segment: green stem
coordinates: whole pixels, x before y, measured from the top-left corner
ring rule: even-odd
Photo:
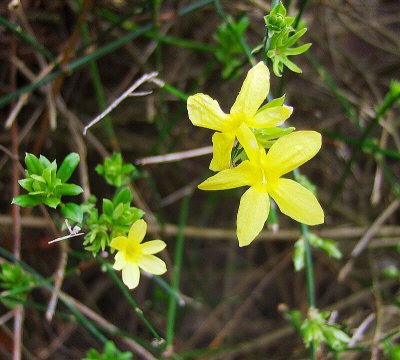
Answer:
[[[308,234],[309,234],[308,230],[308,226],[304,224],[300,224],[300,229],[304,240],[305,248],[305,268],[306,274],[307,290],[309,302],[309,311],[316,308],[316,303],[315,298],[314,283],[313,263],[312,259],[311,248],[309,241]],[[309,346],[310,352],[310,359],[315,360],[316,356],[314,341],[311,341]]]
[[[60,301],[66,306],[75,317],[80,324],[84,327],[97,338],[100,342],[104,343],[109,340],[98,329],[93,322],[86,317],[68,301],[62,297],[60,297]],[[30,266],[21,260],[18,259],[12,254],[4,248],[0,247],[0,255],[5,258],[17,264],[24,270],[33,276],[38,285],[42,286],[46,288],[51,292],[53,291],[53,287],[50,282],[44,278]]]
[[[93,85],[95,92],[98,106],[101,112],[107,107],[107,104],[99,71],[97,64],[95,60],[91,60],[89,63],[89,68],[92,79]],[[102,124],[107,136],[110,138],[112,146],[115,151],[119,149],[118,141],[113,127],[111,119],[109,115],[104,117]],[[81,29],[81,30],[85,45],[90,43],[89,27],[87,22],[83,23]]]
[[[144,314],[142,309],[138,305],[131,295],[127,288],[116,274],[111,265],[107,262],[100,259],[101,264],[106,267],[107,271],[111,276],[113,280],[117,285],[120,289],[123,294],[145,325],[156,339],[156,340],[160,342],[163,340],[149,321]]]
[[[180,279],[180,275],[182,264],[184,244],[184,229],[186,225],[188,216],[189,202],[189,194],[183,198],[180,214],[179,227],[177,236],[177,240],[175,252],[174,263],[174,270],[172,278],[172,288],[177,292],[179,288]],[[176,313],[177,307],[177,299],[171,296],[169,300],[169,304],[167,318],[166,341],[167,349],[172,346],[174,338],[175,324]]]
[[[302,236],[304,240],[305,248],[305,255],[304,253],[305,261],[306,281],[307,285],[307,289],[309,304],[309,310],[316,309],[315,290],[315,286],[313,268],[313,263],[312,259],[311,248],[309,240],[309,235],[308,226],[304,224],[300,223],[300,229]],[[314,342],[311,342],[309,347],[310,351],[310,359],[315,360],[316,356]],[[298,169],[295,169],[293,172],[295,180],[297,180],[300,173]]]
[[[294,22],[294,28],[297,29],[301,18],[304,12],[306,6],[308,2],[308,0],[303,0],[301,3],[299,10]]]

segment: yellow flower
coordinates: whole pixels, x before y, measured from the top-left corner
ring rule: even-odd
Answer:
[[[154,240],[143,243],[142,242],[147,230],[147,225],[145,221],[141,219],[135,222],[131,227],[128,236],[129,237],[121,236],[116,237],[111,241],[110,246],[118,251],[115,257],[115,261],[113,268],[117,270],[122,270],[122,280],[129,289],[137,288],[140,277],[139,267],[140,268],[148,273],[156,275],[161,275],[167,271],[165,262],[157,257],[153,255],[163,250],[166,246],[165,242],[158,240]]]
[[[273,198],[282,212],[297,221],[309,225],[316,225],[324,222],[324,213],[315,196],[307,189],[293,180],[281,178],[281,176],[293,170],[313,157],[319,150],[321,146],[321,135],[314,131],[300,131],[285,136],[277,140],[267,153],[259,145],[252,142],[246,142],[242,143],[249,160],[244,161],[235,168],[224,170],[206,180],[197,187],[203,190],[216,190],[229,189],[244,186],[251,186],[241,197],[237,218],[237,234],[240,246],[245,246],[252,242],[262,229],[268,217],[270,206],[269,195]]]
[[[228,169],[231,164],[231,151],[236,137],[241,144],[244,141],[256,141],[254,134],[245,130],[249,128],[270,128],[281,124],[292,114],[292,107],[285,106],[265,107],[259,108],[267,96],[269,91],[269,70],[263,62],[258,62],[248,73],[234,104],[231,109],[229,114],[225,114],[221,109],[217,101],[205,94],[199,93],[189,97],[187,103],[189,118],[194,125],[218,131],[212,136],[213,146],[213,158],[210,164],[210,170],[217,171]],[[247,136],[247,140],[243,138]]]

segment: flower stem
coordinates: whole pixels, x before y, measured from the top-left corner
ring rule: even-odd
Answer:
[[[313,263],[312,259],[311,248],[309,240],[309,235],[308,226],[304,224],[300,223],[300,230],[304,240],[305,250],[304,258],[305,256],[305,267],[306,275],[307,289],[309,304],[309,311],[315,309],[316,305],[315,296],[315,288],[313,268]],[[309,348],[310,350],[310,359],[315,360],[316,356],[314,342],[310,342]],[[296,181],[300,174],[299,170],[295,169],[293,172]]]

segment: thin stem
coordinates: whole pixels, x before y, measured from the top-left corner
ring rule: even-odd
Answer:
[[[315,298],[314,284],[313,263],[312,259],[311,248],[308,235],[309,235],[308,226],[304,224],[300,224],[301,233],[304,239],[305,247],[305,267],[306,271],[307,289],[309,300],[309,309],[315,308],[316,303]]]
[[[301,18],[304,12],[306,6],[308,2],[308,0],[303,0],[301,3],[298,14],[297,15],[294,22],[294,28],[297,29]]]
[[[156,340],[160,342],[163,340],[149,321],[145,316],[142,309],[138,305],[129,292],[126,287],[115,273],[111,265],[107,262],[100,259],[100,261],[106,268],[108,272],[111,276],[113,280],[117,285],[120,289],[125,297],[143,322],[152,334],[156,339]]]
[[[315,294],[315,286],[313,268],[313,264],[311,251],[311,247],[309,241],[309,235],[308,226],[304,224],[300,223],[300,229],[302,236],[304,240],[305,248],[305,255],[304,253],[305,261],[305,267],[306,275],[307,289],[309,304],[309,311],[315,309],[316,305]],[[310,342],[310,347],[309,345],[310,353],[310,359],[315,360],[316,356],[316,348],[315,350],[314,342]],[[293,172],[296,181],[300,174],[299,170],[295,169]]]
[[[175,252],[174,265],[174,270],[172,278],[172,287],[176,293],[179,290],[180,276],[182,265],[183,254],[185,234],[184,233],[184,229],[186,225],[188,216],[189,200],[188,194],[183,200],[180,214],[179,227]],[[171,296],[169,302],[168,312],[167,319],[166,340],[167,350],[171,349],[174,339],[175,323],[177,304],[177,299]]]
[[[301,232],[304,240],[305,248],[305,266],[307,286],[307,290],[309,302],[309,311],[315,309],[315,305],[316,303],[315,298],[314,283],[313,264],[312,260],[311,247],[309,241],[308,234],[308,226],[304,224],[300,224]],[[310,355],[310,360],[315,360],[316,356],[316,351],[315,346],[312,340],[309,345]]]

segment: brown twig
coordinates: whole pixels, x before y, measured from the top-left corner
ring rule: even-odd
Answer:
[[[159,74],[156,72],[151,72],[142,76],[116,99],[102,112],[91,121],[85,126],[83,131],[83,135],[86,135],[88,129],[100,121],[112,111],[124,100],[128,97],[131,96],[134,91],[143,84],[155,78]]]
[[[215,348],[221,345],[225,338],[236,326],[245,314],[252,306],[254,302],[271,282],[271,281],[291,263],[292,251],[288,252],[283,257],[278,259],[271,271],[267,272],[265,276],[261,280],[253,290],[246,298],[242,305],[237,309],[232,317],[224,326],[214,339],[212,341],[209,346],[211,348]]]
[[[363,251],[371,240],[379,230],[380,228],[395,211],[399,208],[400,204],[400,200],[397,199],[391,203],[385,210],[373,223],[368,230],[362,237],[354,248],[351,253],[351,258],[347,262],[340,272],[338,277],[339,281],[343,281],[347,276],[351,270],[353,266],[355,260]]]

